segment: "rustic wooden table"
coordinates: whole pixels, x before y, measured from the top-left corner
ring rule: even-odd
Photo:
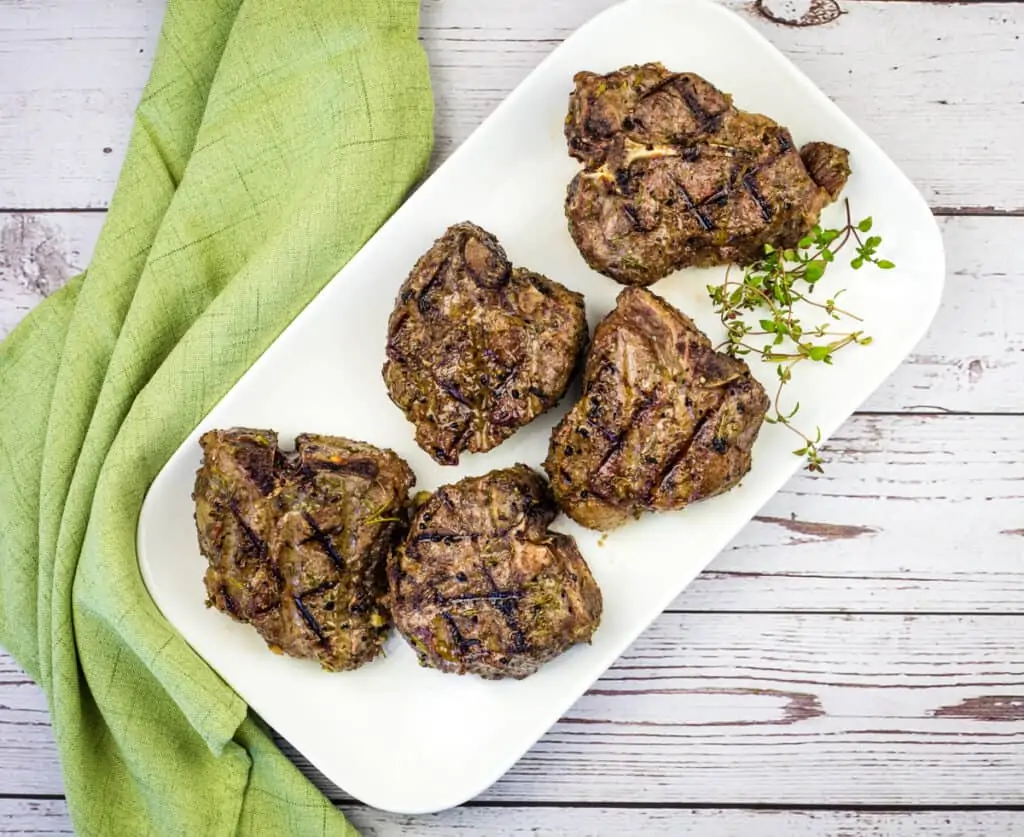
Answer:
[[[945,303],[929,337],[830,443],[834,462],[824,477],[794,479],[612,669],[508,775],[471,805],[433,817],[407,818],[369,811],[314,777],[367,834],[643,834],[775,837],[842,835],[1024,835],[1024,268],[1020,254],[1024,234],[1024,2],[843,0],[839,19],[807,27],[777,21],[811,0],[724,0],[768,36],[882,145],[924,192],[944,230],[949,272]],[[0,336],[89,260],[123,156],[133,109],[147,75],[163,10],[162,0],[1,0],[0,16]],[[437,161],[444,159],[547,52],[610,0],[425,0],[421,25],[437,95]],[[0,651],[0,833],[71,834],[44,697],[12,660]],[[833,0],[813,0],[826,13]]]

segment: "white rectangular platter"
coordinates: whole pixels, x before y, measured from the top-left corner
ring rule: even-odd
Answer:
[[[398,289],[416,260],[451,223],[470,219],[497,235],[514,263],[547,275],[585,295],[591,329],[612,307],[620,286],[589,269],[569,238],[563,213],[564,190],[578,167],[566,152],[562,129],[574,72],[581,69],[607,72],[622,65],[658,60],[674,71],[696,71],[733,95],[738,107],[766,113],[791,129],[798,144],[821,139],[849,148],[854,174],[844,193],[858,217],[871,213],[895,271],[850,270],[848,258],[837,260],[824,281],[831,288],[848,287],[847,307],[864,315],[874,345],[842,352],[833,367],[799,368],[790,395],[803,404],[799,420],[830,435],[890,373],[922,337],[940,302],[945,264],[940,236],[928,208],[908,180],[871,140],[771,45],[737,16],[707,0],[628,0],[598,16],[563,43],[364,247],[239,382],[168,462],[148,493],[138,530],[141,571],[157,606],[198,653],[266,720],[339,787],[372,806],[410,814],[456,806],[490,786],[562,715],[802,465],[790,432],[766,424],[755,447],[753,470],[736,490],[678,513],[652,515],[613,533],[605,540],[561,517],[553,527],[575,536],[605,595],[604,618],[592,645],[576,647],[525,681],[490,682],[423,669],[400,637],[391,636],[385,656],[353,673],[326,674],[315,663],[274,656],[254,631],[204,606],[204,560],[198,550],[190,495],[200,456],[197,437],[208,428],[240,425],[278,429],[286,442],[302,431],[341,435],[394,449],[410,463],[423,490],[521,461],[538,468],[565,403],[486,455],[465,456],[456,469],[438,466],[413,443],[411,426],[390,402],[381,378],[388,317]],[[706,294],[706,284],[721,280],[722,270],[690,270],[669,277],[653,287],[717,340],[722,334]],[[754,361],[754,372],[770,388],[775,368]],[[831,226],[842,222],[842,210],[834,205],[823,218]]]

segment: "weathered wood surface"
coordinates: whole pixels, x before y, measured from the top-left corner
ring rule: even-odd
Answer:
[[[1024,804],[1024,657],[1019,616],[922,616],[884,615],[665,613],[504,779],[482,795],[484,801],[735,806],[768,802],[780,805],[947,805]],[[0,668],[0,794],[59,794],[61,787],[42,696],[7,659]],[[337,789],[324,784],[327,794],[340,799]]]
[[[575,809],[502,807],[498,808],[466,808],[422,818],[397,818],[364,809],[346,810],[351,820],[368,837],[398,837],[413,834],[423,837],[455,837],[482,834],[491,837],[559,837],[570,834],[580,837],[649,837],[842,837],[999,837],[1013,835],[1021,822],[1021,815],[1008,812],[931,812],[752,811],[711,809]]]
[[[650,835],[654,837],[792,837],[938,837],[1000,837],[1013,834],[1020,821],[1020,813],[996,811],[882,812],[784,810],[780,811],[749,811],[725,809],[650,809],[515,807],[470,807],[423,817],[395,817],[360,807],[344,807],[345,812],[366,837],[401,837],[412,834],[424,837],[455,837],[482,834],[492,837],[559,837],[570,833],[579,837],[609,837],[613,835]],[[0,833],[42,837],[73,834],[65,803],[62,799],[23,800],[0,799]]]
[[[87,266],[104,218],[104,213],[68,213],[43,214],[19,213],[0,213],[0,340],[4,337],[34,306]]]
[[[947,251],[947,285],[942,308],[929,333],[904,364],[863,406],[868,412],[934,411],[1024,413],[1024,315],[1024,264],[1019,257],[1019,242],[1024,239],[1024,218],[950,217],[939,219]],[[42,296],[41,290],[58,287],[77,266],[87,265],[104,213],[59,213],[55,214],[0,214],[0,339]]]
[[[774,24],[746,0],[722,0],[765,33],[895,158],[942,217],[949,272],[944,304],[932,332],[864,407],[869,413],[850,420],[833,441],[834,460],[825,478],[795,478],[587,696],[477,805],[426,818],[397,817],[354,806],[326,788],[367,834],[640,834],[784,837],[837,835],[998,837],[1024,832],[1022,811],[799,811],[800,806],[1024,806],[1024,632],[1024,364],[1024,272],[1017,252],[1024,228],[1024,209],[1024,161],[1015,146],[1024,126],[1024,3],[840,0],[845,13],[827,25],[804,28]],[[69,0],[25,0],[0,6],[0,333],[87,262],[104,216],[109,200],[158,33],[164,0],[117,0],[99,8]],[[431,60],[438,109],[436,166],[562,38],[613,0],[424,0],[421,34]],[[0,653],[0,834],[69,834],[63,800],[16,798],[61,793],[62,786],[44,698],[10,658]],[[764,0],[762,6],[790,17],[809,0]],[[796,810],[737,810],[766,803]]]
[[[846,2],[844,15],[826,26],[790,27],[768,21],[748,0],[725,1],[763,32],[891,154],[936,207],[1024,208],[1024,161],[1017,152],[1016,138],[1024,132],[1024,63],[1019,60],[1024,22],[1024,6],[1012,3]],[[0,169],[0,208],[100,208],[108,203],[123,155],[133,109],[144,84],[162,16],[163,0],[107,3],[100,14],[93,5],[72,0],[37,0],[0,4],[0,148],[4,149],[4,165]],[[558,42],[613,0],[523,0],[483,3],[478,0],[425,0],[421,34],[431,58],[438,109],[438,156],[446,156]]]

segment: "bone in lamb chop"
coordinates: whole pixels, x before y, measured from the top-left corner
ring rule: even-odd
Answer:
[[[689,318],[645,288],[627,288],[620,293],[616,307],[597,327],[586,360],[582,397],[554,430],[545,464],[558,505],[581,526],[610,531],[647,511],[675,510],[731,489],[751,469],[751,451],[770,403],[762,386],[753,378],[745,362],[717,352]]]
[[[392,622],[387,608],[386,559],[396,540],[404,533],[409,489],[416,480],[405,462],[395,454],[364,443],[329,436],[301,435],[296,439],[296,452],[290,456],[280,452],[276,432],[236,428],[211,431],[202,436],[203,462],[196,478],[194,497],[200,550],[210,563],[205,575],[207,604],[256,629],[272,649],[292,656],[315,659],[332,672],[353,669],[377,657]]]
[[[780,248],[795,246],[817,223],[822,208],[837,199],[850,173],[847,150],[822,142],[811,142],[798,151],[788,130],[767,117],[735,108],[730,97],[694,73],[673,73],[657,63],[626,67],[606,75],[578,72],[564,129],[571,154],[586,166],[569,185],[566,203],[570,232],[584,258],[595,269],[626,285],[648,285],[681,268],[731,263],[748,264],[763,256],[765,243]]]
[[[572,537],[547,530],[558,511],[545,479],[523,464],[442,487],[414,513],[407,538],[389,560],[389,577],[395,625],[415,650],[422,665],[457,674],[473,673],[488,679],[525,677],[578,642],[589,642],[598,625],[602,610],[601,592]]]
[[[457,465],[460,453],[489,451],[558,402],[567,388],[586,341],[587,329],[583,297],[544,276],[512,266],[495,236],[468,222],[452,226],[420,260],[401,288],[388,327],[387,360],[382,371],[391,399],[415,426],[416,441],[438,464]]]

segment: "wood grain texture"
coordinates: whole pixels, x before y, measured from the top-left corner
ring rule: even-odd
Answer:
[[[368,837],[396,837],[413,834],[423,837],[466,837],[477,833],[494,837],[557,837],[562,834],[578,837],[727,837],[922,837],[1010,837],[1021,824],[1021,814],[1009,812],[922,812],[750,811],[722,809],[628,809],[598,808],[588,809],[518,808],[514,807],[484,808],[472,807],[425,817],[401,817],[365,809],[345,810],[353,823]]]
[[[785,615],[665,614],[533,749],[501,781],[481,796],[482,801],[576,802],[744,805],[769,801],[782,805],[951,805],[1024,803],[1020,777],[1024,768],[1024,650],[1019,642],[1019,618]],[[998,719],[988,710],[950,718],[949,708],[976,705],[979,699],[1005,707]]]
[[[483,800],[517,802],[566,802],[735,806],[768,802],[779,805],[1024,805],[1024,647],[1020,642],[1020,617],[795,614],[665,614],[643,636]],[[0,794],[60,794],[61,785],[42,696],[7,658],[0,657]],[[327,794],[343,800],[336,789],[320,780]]]
[[[80,208],[107,205],[124,156],[134,111],[150,70],[165,0],[109,0],[86,4],[48,0],[0,4],[0,148],[4,148],[4,164],[0,169],[0,208]]]
[[[829,811],[749,811],[724,809],[651,809],[512,807],[470,807],[423,817],[398,816],[357,806],[343,806],[344,812],[365,837],[401,837],[414,834],[425,837],[464,837],[478,833],[494,837],[555,837],[562,834],[577,837],[605,837],[635,835],[683,837],[872,837],[1000,837],[1013,834],[1022,817],[1020,813],[995,811],[889,812]],[[22,800],[0,799],[0,834],[15,834],[33,837],[52,837],[74,834],[64,800]]]
[[[520,764],[482,798],[494,802],[416,819],[370,811],[325,786],[368,837],[404,834],[640,834],[715,837],[1000,837],[1024,833],[1022,811],[856,811],[708,809],[708,805],[1024,806],[1024,651],[1018,614],[1024,613],[1024,325],[1024,272],[1017,253],[1024,217],[948,217],[941,220],[950,269],[944,305],[929,336],[864,409],[904,415],[861,415],[848,422],[833,441],[834,460],[825,478],[795,478]],[[1015,147],[1024,125],[1024,3],[838,0],[845,13],[826,25],[803,28],[773,24],[749,0],[724,0],[774,42],[894,157],[940,213],[990,215],[1024,211],[1024,162]],[[105,207],[114,188],[136,102],[147,77],[164,0],[22,0],[0,6],[0,338],[36,303],[88,262],[103,213],[2,212]],[[613,0],[424,0],[421,35],[429,55],[437,100],[437,166],[562,38]],[[44,697],[10,658],[0,652],[0,834],[71,834],[65,803],[59,799],[16,799],[3,795],[61,794],[62,785]],[[760,6],[792,20],[811,7],[810,0],[766,0]],[[1018,415],[905,415],[915,411]]]
[[[22,835],[33,837],[54,837],[74,834],[66,803],[63,799],[0,799],[0,834],[9,835]]]
[[[1015,137],[1024,132],[1024,62],[1019,61],[1020,37],[1024,30],[1024,5],[1009,3],[842,2],[846,13],[828,25],[797,29],[771,22],[745,0],[724,0],[776,44],[893,156],[936,207],[1023,208],[1024,160],[1016,152]],[[77,208],[106,206],[125,150],[133,109],[145,82],[162,14],[163,0],[104,3],[102,8],[69,0],[37,0],[0,6],[0,145],[5,151],[5,164],[0,171],[0,208]],[[437,102],[437,161],[446,157],[550,50],[611,0],[523,0],[483,3],[478,0],[426,0],[423,5],[421,37],[430,55]],[[985,66],[984,83],[978,83],[977,66]]]
[[[901,366],[864,405],[865,410],[882,411],[924,410],[932,411],[1024,413],[1024,267],[1017,253],[1024,233],[1024,218],[970,217],[939,218],[947,259],[947,277],[942,306],[927,335]]]
[[[1024,612],[1024,540],[1016,532],[1024,505],[1024,417],[908,416],[861,416],[851,419],[827,445],[833,459],[822,476],[801,475],[791,480],[698,579],[675,602],[671,609],[920,612]]]
[[[943,305],[928,335],[896,373],[864,405],[865,411],[941,411],[995,413],[1024,413],[1024,316],[1024,265],[1018,257],[1018,242],[1024,238],[1024,218],[949,217],[940,219],[947,255],[947,283]],[[0,339],[42,297],[38,285],[53,287],[74,270],[88,263],[105,214],[68,212],[42,214],[0,213]]]

